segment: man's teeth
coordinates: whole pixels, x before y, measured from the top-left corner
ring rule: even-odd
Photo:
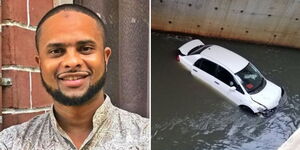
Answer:
[[[71,76],[63,78],[63,80],[77,80],[82,78],[84,77],[74,76]]]

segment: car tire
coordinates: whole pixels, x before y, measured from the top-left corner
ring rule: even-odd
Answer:
[[[252,109],[247,106],[243,105],[240,105],[239,108],[243,111],[250,114],[254,115],[255,114]]]

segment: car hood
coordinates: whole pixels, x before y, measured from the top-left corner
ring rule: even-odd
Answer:
[[[271,82],[267,80],[266,81],[266,85],[263,90],[255,94],[251,95],[250,95],[253,100],[258,103],[263,105],[269,109],[272,109],[278,105],[281,98],[281,93],[282,91],[280,87]]]

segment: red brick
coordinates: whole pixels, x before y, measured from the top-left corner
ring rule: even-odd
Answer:
[[[38,73],[32,73],[32,101],[33,107],[41,107],[50,106],[53,102],[52,97],[47,93],[45,89],[42,85],[41,79],[40,78],[40,74]]]
[[[3,27],[2,38],[2,49],[2,59],[3,57],[2,63],[5,64],[16,64],[26,66],[32,66],[36,67],[38,66],[35,61],[34,58],[36,51],[35,47],[34,38],[35,32],[17,27],[11,27],[5,26]]]
[[[8,20],[13,20],[27,24],[27,11],[26,0],[2,0],[2,13],[3,11],[2,18],[3,20],[10,19]]]
[[[7,114],[3,115],[3,129],[13,125],[20,124],[29,120],[37,115],[42,114],[45,112],[43,111],[41,112],[34,113],[18,114]]]
[[[53,0],[30,0],[30,23],[31,25],[35,25],[36,26],[41,18],[52,8],[53,8]]]
[[[3,106],[1,107],[10,108],[29,108],[30,106],[30,101],[29,78],[29,74],[28,72],[16,71],[12,71],[4,70],[3,73],[3,77],[11,78],[12,80],[12,86],[4,87],[2,88],[3,93],[2,98]]]

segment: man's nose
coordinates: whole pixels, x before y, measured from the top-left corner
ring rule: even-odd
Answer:
[[[63,64],[62,64],[65,69],[78,69],[82,66],[83,62],[83,61],[80,55],[76,50],[77,49],[73,49],[72,48],[68,49],[66,53],[64,58],[63,59]]]

